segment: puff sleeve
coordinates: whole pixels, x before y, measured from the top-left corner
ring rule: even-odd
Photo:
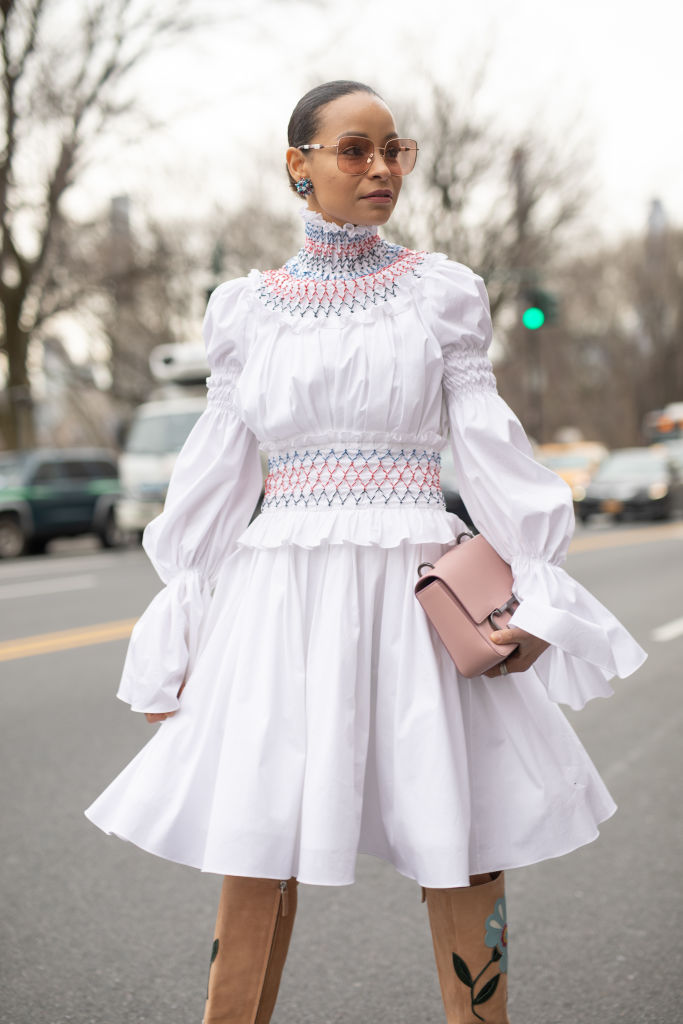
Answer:
[[[492,333],[488,299],[483,280],[461,264],[442,261],[430,283],[433,328],[443,351],[443,389],[459,486],[469,512],[479,530],[513,568],[514,591],[520,603],[510,623],[552,644],[532,667],[546,687],[549,697],[579,710],[590,698],[611,695],[610,678],[628,676],[645,660],[646,654],[611,612],[561,568],[575,527],[571,492],[562,479],[537,462],[519,420],[497,393],[495,378],[487,352]]]
[[[178,692],[191,669],[196,654],[201,626],[218,572],[235,547],[235,541],[249,521],[261,491],[262,477],[257,439],[240,418],[234,391],[243,364],[249,323],[244,302],[245,279],[223,284],[210,298],[203,330],[210,370],[207,407],[194,426],[175,463],[163,512],[144,529],[143,546],[166,588],[155,597],[133,629],[117,696],[141,712],[169,712],[179,707]]]

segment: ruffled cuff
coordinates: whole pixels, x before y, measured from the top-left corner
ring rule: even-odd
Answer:
[[[152,601],[133,629],[117,697],[130,704],[133,711],[155,713],[174,711],[179,707],[178,692],[192,667],[196,655],[201,625],[211,597],[209,582],[197,572],[188,570],[179,574]]]
[[[555,702],[567,704],[575,710],[581,709],[591,698],[611,696],[613,691],[608,681],[616,675],[622,679],[634,672],[646,659],[646,653],[613,614],[588,591],[561,568],[540,559],[517,557],[511,563],[514,580],[514,591],[520,603],[508,625],[521,628],[551,644],[551,648],[542,655],[534,665],[534,670],[547,688],[549,696]]]

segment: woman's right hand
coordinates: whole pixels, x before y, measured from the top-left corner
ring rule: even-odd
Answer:
[[[157,713],[145,713],[145,716],[148,723],[153,724],[163,721],[177,713],[177,709],[172,711]],[[179,690],[177,696],[179,699],[186,684],[185,680]]]
[[[146,721],[151,724],[160,722],[176,714],[176,710],[162,713],[145,713]]]

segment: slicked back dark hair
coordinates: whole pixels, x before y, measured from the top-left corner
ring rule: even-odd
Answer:
[[[372,87],[360,82],[349,80],[335,80],[315,87],[307,92],[297,103],[292,113],[288,126],[288,144],[294,148],[310,143],[319,127],[321,109],[327,104],[343,96],[358,92],[364,92],[382,99]],[[288,177],[291,189],[296,191],[294,182],[288,170]]]

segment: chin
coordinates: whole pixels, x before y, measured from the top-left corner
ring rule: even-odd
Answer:
[[[389,220],[393,213],[396,204],[392,206],[377,206],[364,208],[356,215],[362,219],[354,220],[355,224],[372,225],[383,225]]]
[[[396,204],[389,207],[381,205],[371,207],[367,203],[347,213],[339,211],[326,210],[318,207],[317,212],[321,213],[323,219],[336,223],[341,226],[348,223],[358,226],[382,226],[390,219]]]

